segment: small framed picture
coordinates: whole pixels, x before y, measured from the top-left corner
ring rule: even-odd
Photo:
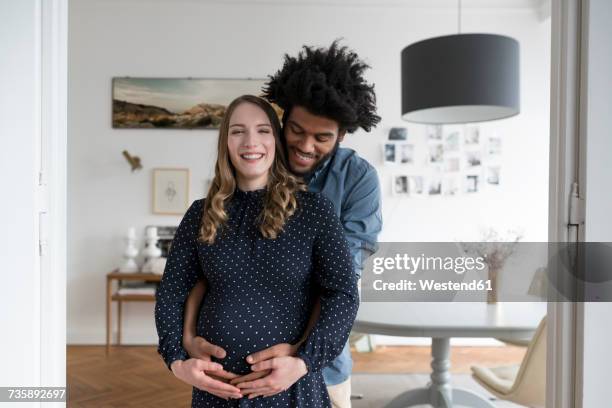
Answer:
[[[390,163],[396,163],[397,147],[397,145],[393,143],[385,143],[383,146],[383,150],[384,162],[385,164]]]
[[[405,164],[413,164],[414,162],[414,153],[415,149],[413,144],[403,143],[401,143],[397,145],[396,149],[399,149],[399,159],[400,163]]]
[[[403,141],[407,140],[408,132],[407,128],[403,127],[392,127],[389,132],[388,139],[391,141]]]
[[[395,175],[393,178],[393,184],[392,186],[394,195],[399,196],[410,197],[414,197],[423,196],[424,192],[424,183],[423,176],[413,175]]]
[[[500,183],[500,167],[498,166],[489,166],[487,170],[487,183],[491,185],[499,185]]]
[[[468,193],[475,193],[479,191],[479,176],[477,175],[466,175],[465,178],[465,192]]]
[[[477,126],[471,125],[467,125],[465,129],[464,138],[466,146],[467,145],[478,145],[480,142],[480,134],[479,127]]]
[[[460,150],[461,132],[460,128],[456,127],[451,127],[445,131],[444,140],[444,150],[448,152],[455,152]]]
[[[444,171],[449,172],[458,172],[460,169],[460,161],[459,157],[446,157],[444,160]]]
[[[442,193],[442,178],[439,176],[434,176],[429,178],[428,185],[428,193],[430,196],[437,195],[441,195]]]
[[[467,151],[463,153],[465,153],[466,163],[467,167],[473,167],[480,166],[482,163],[481,156],[481,152],[479,151]]]
[[[426,131],[427,139],[430,141],[438,142],[442,142],[443,140],[443,135],[442,126],[440,125],[430,125],[426,127]]]
[[[190,172],[188,168],[155,168],[153,171],[153,214],[176,215],[183,215],[189,207],[189,194]]]
[[[457,177],[445,177],[442,182],[442,191],[443,195],[448,196],[453,196],[458,195],[460,191],[459,188],[459,181]]]
[[[490,137],[488,141],[488,147],[487,151],[489,155],[500,155],[501,153],[501,138],[499,137]]]
[[[145,229],[146,232],[151,226],[157,228],[157,233],[159,238],[158,245],[162,251],[162,257],[168,257],[172,241],[178,227],[176,226],[160,226],[148,225]]]
[[[442,163],[443,161],[443,155],[444,151],[443,146],[442,144],[431,144],[427,147],[429,147],[429,162],[432,163]]]

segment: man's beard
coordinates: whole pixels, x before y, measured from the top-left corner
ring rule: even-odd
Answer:
[[[326,154],[320,158],[316,165],[314,165],[311,169],[304,172],[298,172],[291,168],[291,159],[288,164],[290,168],[290,170],[293,174],[301,177],[305,180],[309,180],[315,172],[324,166],[328,158],[334,155],[339,147],[340,142],[338,138],[335,144],[331,151]],[[288,158],[290,158],[288,148],[285,142],[285,151]]]

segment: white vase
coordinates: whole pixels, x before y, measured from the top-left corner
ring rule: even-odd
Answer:
[[[119,272],[128,273],[134,273],[139,271],[139,267],[135,260],[138,255],[139,251],[136,246],[136,240],[135,231],[134,227],[130,227],[127,234],[126,241],[127,245],[124,251],[123,255],[124,261],[119,268]]]
[[[161,256],[162,252],[160,248],[157,247],[157,243],[159,239],[156,227],[148,227],[146,235],[146,246],[144,252],[145,258],[146,256],[146,261],[142,268],[142,271],[148,273],[153,273],[159,269],[156,267],[157,261]]]

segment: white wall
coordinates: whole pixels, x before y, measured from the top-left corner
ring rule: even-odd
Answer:
[[[610,45],[612,30],[610,23],[612,19],[612,4],[607,0],[589,0],[587,35],[588,46],[586,118],[586,206],[585,241],[612,243],[612,223],[610,219],[610,210],[612,206],[612,164],[609,159],[612,149],[612,119],[610,115],[610,95],[612,91],[612,49]],[[609,323],[612,310],[612,303],[585,303],[584,308],[583,365],[583,392],[582,407],[602,407],[610,404],[609,384],[608,380],[612,359],[611,355],[607,352],[612,334],[612,328]]]
[[[0,138],[3,147],[0,151],[0,179],[3,193],[0,202],[0,224],[4,230],[0,237],[0,257],[4,292],[0,299],[0,320],[3,330],[0,358],[5,369],[0,370],[0,385],[5,386],[39,386],[41,370],[40,293],[40,274],[38,253],[38,207],[36,191],[39,163],[41,124],[41,68],[40,51],[41,16],[37,0],[15,2],[0,2],[0,55],[10,56],[10,63],[0,63]],[[29,403],[25,406],[39,406],[34,403]]]
[[[283,52],[295,54],[302,44],[326,45],[340,36],[373,66],[367,77],[376,84],[381,125],[369,134],[360,131],[345,142],[378,167],[385,195],[383,205],[385,225],[381,240],[422,241],[479,239],[479,227],[522,227],[525,241],[545,241],[547,235],[548,105],[550,24],[538,20],[536,11],[528,8],[465,9],[462,31],[499,33],[514,37],[521,43],[521,116],[482,125],[483,134],[497,133],[503,137],[503,183],[497,191],[469,196],[415,200],[390,198],[391,176],[397,169],[382,165],[381,145],[390,126],[407,124],[400,122],[400,51],[406,45],[425,38],[456,32],[456,11],[454,6],[433,8],[405,6],[403,1],[379,6],[307,5],[264,2],[259,4],[152,0],[75,0],[70,2],[69,60],[69,182],[68,315],[70,343],[102,343],[104,339],[104,275],[119,264],[122,248],[121,236],[130,224],[142,231],[147,224],[177,224],[181,218],[151,215],[151,167],[190,167],[192,174],[192,200],[203,196],[203,184],[212,172],[216,134],[212,131],[145,130],[119,130],[111,128],[111,80],[112,76],[197,77],[264,77],[280,68]],[[156,343],[151,304],[124,305],[125,343]],[[144,170],[132,175],[120,152],[124,149],[143,158]],[[425,128],[408,124],[410,134],[421,138]]]

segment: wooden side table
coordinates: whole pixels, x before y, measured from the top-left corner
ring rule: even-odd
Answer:
[[[121,310],[122,302],[135,301],[155,302],[155,294],[120,294],[113,291],[113,280],[118,282],[125,280],[132,281],[161,282],[162,275],[150,273],[128,273],[118,272],[118,269],[116,269],[106,275],[106,350],[107,355],[110,351],[112,327],[111,320],[111,306],[113,301],[117,301],[118,329],[117,345],[121,345]]]

